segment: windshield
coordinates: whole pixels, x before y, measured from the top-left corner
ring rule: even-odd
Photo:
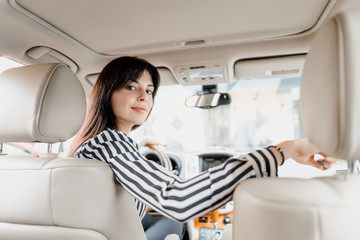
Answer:
[[[201,90],[200,86],[185,87],[180,85],[160,87],[155,102],[153,110],[146,123],[134,132],[135,138],[141,136],[151,136],[166,144],[167,149],[173,151],[183,151],[190,152],[207,150],[211,148],[228,148],[238,152],[246,152],[285,140],[304,137],[305,135],[302,130],[298,106],[300,78],[291,78],[281,79],[272,79],[242,80],[227,84],[218,84],[218,91],[230,93],[232,100],[231,104],[210,109],[187,108],[184,103],[186,97],[196,94]]]

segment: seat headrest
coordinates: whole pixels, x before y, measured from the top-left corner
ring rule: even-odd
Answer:
[[[43,64],[19,67],[7,70],[0,74],[0,105],[0,142],[39,142],[52,143],[65,141],[73,136],[81,126],[85,116],[86,108],[86,97],[82,86],[78,79],[68,67],[62,64],[54,63]]]
[[[360,23],[360,10],[353,10],[353,11],[342,13],[331,19],[319,31],[313,40],[312,45],[306,58],[301,85],[300,100],[300,110],[304,129],[310,141],[326,154],[346,160],[353,161],[360,158],[360,131],[359,131],[360,119],[360,28],[358,27]]]

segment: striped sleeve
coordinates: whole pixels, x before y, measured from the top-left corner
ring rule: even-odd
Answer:
[[[209,169],[192,178],[184,180],[152,161],[147,160],[138,150],[137,145],[128,137],[120,132],[114,131],[104,131],[98,136],[84,144],[77,156],[99,159],[108,163],[111,167],[116,175],[117,179],[128,192],[138,200],[162,214],[178,221],[185,221],[207,213],[220,207],[233,198],[232,194],[237,184],[246,179],[254,177],[277,176],[277,163],[275,158],[271,151],[265,148],[245,155],[230,158],[221,165]]]

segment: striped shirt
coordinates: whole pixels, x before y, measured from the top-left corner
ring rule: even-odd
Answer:
[[[277,162],[272,152],[266,148],[260,149],[249,154],[230,158],[222,164],[204,171],[189,179],[182,179],[153,161],[147,160],[139,151],[137,143],[128,136],[120,131],[107,129],[102,132],[95,137],[85,142],[77,153],[75,157],[95,159],[108,163],[113,170],[118,181],[135,199],[140,218],[144,216],[146,212],[147,206],[166,216],[181,222],[203,215],[220,207],[232,199],[232,194],[234,189],[238,183],[246,179],[254,177],[277,176]]]

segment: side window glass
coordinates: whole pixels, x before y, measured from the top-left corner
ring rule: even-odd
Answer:
[[[22,66],[24,65],[20,63],[5,57],[0,57],[0,73],[1,73],[6,70],[12,68]]]

